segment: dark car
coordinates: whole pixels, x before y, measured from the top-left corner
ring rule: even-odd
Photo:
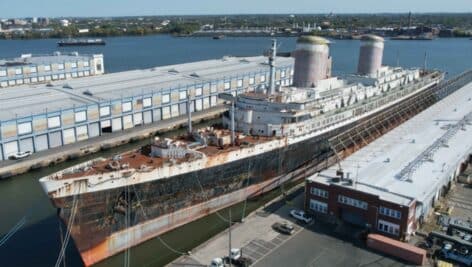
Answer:
[[[272,226],[272,228],[278,232],[285,234],[290,235],[294,233],[294,228],[291,224],[287,223],[274,223]]]

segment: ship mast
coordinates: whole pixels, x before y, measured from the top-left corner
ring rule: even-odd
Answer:
[[[272,40],[272,45],[269,56],[270,75],[269,88],[268,94],[270,95],[274,94],[275,90],[275,62],[277,50],[277,40],[275,39]]]

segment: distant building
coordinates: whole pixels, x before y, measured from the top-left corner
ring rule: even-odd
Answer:
[[[447,38],[452,37],[454,37],[454,29],[441,29],[439,32],[439,37]]]
[[[50,81],[103,74],[104,70],[103,55],[99,54],[93,55],[80,55],[75,52],[68,54],[62,54],[57,52],[53,55],[37,55],[25,54],[18,58],[0,60],[0,88],[8,87],[25,84],[36,83],[42,83]]]
[[[168,26],[166,25],[170,24],[170,20],[165,20],[161,22],[162,27],[163,26]]]
[[[63,19],[58,22],[62,25],[60,26],[67,27],[68,27],[70,23],[68,20],[64,19]]]
[[[39,17],[37,23],[42,26],[46,26],[49,25],[49,19],[45,17]]]

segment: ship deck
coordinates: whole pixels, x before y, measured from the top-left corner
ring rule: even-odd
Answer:
[[[169,158],[155,157],[150,155],[151,149],[151,143],[138,149],[120,154],[120,158],[118,161],[120,166],[119,170],[129,169],[150,171],[163,166],[166,164],[179,164],[195,160],[195,156],[188,154],[182,158],[177,158],[173,159]],[[247,136],[236,133],[236,140],[234,145],[215,146],[211,145],[205,146],[199,146],[194,149],[188,149],[191,151],[195,151],[203,154],[207,157],[210,158],[243,148],[252,146],[274,140],[275,137],[255,136]],[[117,160],[112,157],[99,161],[95,161],[91,166],[75,169],[69,173],[64,173],[58,176],[54,175],[54,179],[70,179],[93,175],[98,175],[111,172],[118,170],[110,168],[110,164]],[[187,145],[195,143],[193,139],[186,136],[179,136],[172,139],[174,141],[178,141]],[[231,132],[228,130],[220,130],[221,136],[230,136]]]

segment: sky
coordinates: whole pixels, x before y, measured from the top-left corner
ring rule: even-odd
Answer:
[[[394,13],[413,11],[421,13],[436,12],[472,12],[472,0],[349,0],[327,0],[323,1],[315,0],[0,0],[0,18],[29,17],[57,17],[78,16],[82,17],[105,16],[134,16],[157,15],[195,15],[218,14],[269,14],[280,13],[284,14],[313,13]]]

